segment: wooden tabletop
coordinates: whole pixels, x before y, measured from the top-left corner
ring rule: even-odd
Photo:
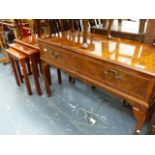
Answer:
[[[29,55],[31,55],[39,52],[39,51],[33,48],[31,48],[27,46],[17,43],[11,43],[13,44],[9,44],[9,48],[10,47],[17,50],[21,51],[26,54]]]
[[[30,35],[25,37],[24,37],[21,39],[17,39],[19,38],[15,39],[15,42],[17,42],[30,47],[35,49],[40,50],[37,39],[38,39],[38,35],[33,35],[35,36]],[[42,34],[41,37],[42,38],[44,38],[48,36],[46,34]]]
[[[15,42],[17,42],[25,45],[33,48],[39,50],[39,47],[37,41],[37,37],[38,39],[37,35],[33,36],[28,36],[21,39],[15,39]]]
[[[28,56],[27,55],[15,49],[10,48],[5,50],[7,51],[7,52],[15,57],[19,59],[24,59]]]
[[[82,46],[82,42],[83,38],[82,33],[78,32],[73,32],[67,31],[69,32],[65,32],[54,35],[52,37],[46,38],[40,38],[38,39],[44,41],[42,42],[53,44],[60,47],[65,48],[71,49],[77,52],[81,52],[90,56],[96,57],[103,60],[108,61],[134,69],[144,72],[151,75],[155,76],[155,46],[151,45],[152,44],[147,44],[136,41],[125,39],[116,38],[108,39],[104,36],[95,34],[88,33],[88,43],[89,47],[87,49],[83,49]]]

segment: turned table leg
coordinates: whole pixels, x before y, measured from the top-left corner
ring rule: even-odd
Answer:
[[[50,84],[48,78],[48,74],[47,76],[48,72],[47,74],[48,70],[48,64],[47,64],[43,61],[41,61],[42,74],[43,76],[45,87],[46,91],[48,96],[51,96],[52,92],[50,88]]]
[[[138,109],[134,107],[133,107],[132,111],[133,109],[133,113],[136,119],[136,125],[134,133],[136,135],[140,134],[141,130],[141,129],[143,126],[147,116],[147,112],[143,112]]]

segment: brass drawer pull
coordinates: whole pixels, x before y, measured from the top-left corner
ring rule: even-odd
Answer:
[[[122,78],[116,70],[111,69],[107,69],[104,73],[108,75],[109,74],[111,73],[114,74],[116,79],[122,79]]]
[[[58,53],[50,52],[50,55],[53,59],[57,59],[59,55]]]

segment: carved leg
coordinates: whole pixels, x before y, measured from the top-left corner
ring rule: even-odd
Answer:
[[[48,64],[47,64],[43,61],[41,61],[42,73],[44,81],[46,91],[48,96],[51,96],[52,90],[51,92],[50,86],[47,75],[48,66],[47,68]]]
[[[147,116],[147,112],[143,112],[138,109],[134,107],[133,108],[133,112],[136,119],[136,125],[134,133],[134,134],[138,135],[139,133],[140,135],[141,129],[143,126]]]

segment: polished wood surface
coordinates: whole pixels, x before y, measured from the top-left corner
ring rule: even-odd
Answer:
[[[8,49],[6,50],[7,52],[8,53],[15,57],[19,59],[24,59],[28,56],[26,55],[23,53],[22,53],[15,49]]]
[[[32,71],[33,76],[36,89],[36,90],[38,94],[38,95],[42,95],[41,89],[40,87],[40,83],[38,78],[39,76],[39,72],[38,65],[39,65],[41,69],[40,62],[40,58],[39,60],[40,55],[40,51],[38,49],[29,47],[25,45],[18,43],[11,43],[13,44],[9,44],[9,45],[12,49],[17,50],[22,54],[26,54],[27,58],[28,56],[28,62],[29,66],[28,68],[30,73],[31,69]]]
[[[89,34],[88,37],[88,42],[89,46],[88,49],[82,49],[82,33],[78,32],[72,32],[67,32],[61,33],[49,38],[45,38],[41,41],[45,42],[66,48],[78,50],[78,52],[82,52],[84,54],[101,59],[107,61],[113,62],[114,64],[118,64],[136,70],[147,73],[151,75],[155,76],[155,46],[138,42],[136,41],[128,40],[126,39],[114,38],[110,40],[106,39],[106,37],[99,35],[93,34]]]
[[[38,43],[37,42],[38,36],[37,35],[31,36],[32,35],[24,37],[21,39],[17,39],[19,38],[15,39],[15,42],[25,45],[29,47],[34,48],[38,50],[39,50]]]
[[[9,44],[9,46],[18,50],[19,50],[28,55],[34,54],[40,52],[38,50],[31,48],[27,46],[21,45],[23,44],[15,43],[11,43],[13,44]]]
[[[154,92],[155,88],[155,47],[152,45],[142,43],[125,39],[113,38],[110,40],[103,36],[94,34],[88,34],[88,41],[87,39],[88,46],[87,50],[82,48],[83,38],[83,34],[79,32],[71,32],[70,31],[56,34],[51,37],[47,38],[39,38],[38,41],[40,47],[43,72],[43,76],[45,81],[46,90],[49,96],[51,95],[51,92],[48,80],[48,76],[47,65],[49,64],[65,71],[73,77],[78,78],[92,86],[97,86],[102,88],[106,90],[114,95],[118,96],[129,102],[133,108],[133,112],[136,120],[135,134],[139,134],[149,112],[149,110],[153,103]]]
[[[26,67],[27,61],[27,55],[23,53],[22,53],[18,50],[10,48],[6,50],[9,56],[9,57],[11,64],[12,68],[15,78],[17,85],[20,86],[20,84],[19,77],[21,81],[23,83],[21,72],[19,67],[19,63],[17,62],[20,62],[22,69],[23,76],[25,81],[25,86],[26,84],[27,91],[29,95],[32,95],[32,92],[30,83]],[[18,75],[19,73],[19,76]]]

